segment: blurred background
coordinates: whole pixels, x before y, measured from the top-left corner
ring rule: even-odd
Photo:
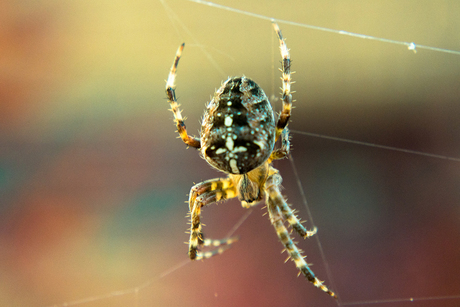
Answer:
[[[197,134],[203,109],[213,93],[228,76],[245,75],[256,80],[269,96],[279,96],[280,58],[276,37],[269,21],[183,0],[87,1],[0,1],[0,305],[7,306],[142,306],[334,306],[338,303],[297,275],[295,265],[288,261],[266,215],[257,206],[236,232],[242,239],[223,255],[201,262],[187,262],[187,195],[192,184],[221,175],[178,139],[163,89],[178,44],[186,42],[176,81],[177,95],[190,133]],[[457,298],[414,302],[410,306],[460,305],[460,162],[380,149],[308,136],[301,131],[460,158],[460,55],[423,50],[414,53],[404,46],[368,40],[279,23],[291,52],[296,105],[291,119],[294,166],[285,160],[274,163],[283,176],[284,192],[304,220],[308,216],[293,170],[297,171],[314,219],[326,263],[314,238],[299,240],[316,275],[338,293],[342,303],[457,295]],[[460,1],[447,1],[232,1],[220,0],[220,4],[273,18],[460,51]],[[210,237],[223,238],[247,211],[235,200],[203,209],[204,232]],[[282,103],[276,98],[271,101],[278,111]],[[387,306],[407,306],[402,302],[391,302]]]

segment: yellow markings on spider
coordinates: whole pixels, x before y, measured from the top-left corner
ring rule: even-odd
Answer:
[[[331,296],[336,298],[335,294],[319,281],[304,259],[305,257],[292,239],[290,233],[284,224],[286,220],[290,227],[303,238],[316,234],[316,226],[311,230],[306,229],[281,193],[282,178],[278,170],[271,165],[272,161],[289,157],[290,145],[288,124],[290,119],[292,106],[291,83],[291,63],[290,54],[278,25],[273,22],[274,30],[278,37],[281,57],[282,109],[277,118],[266,95],[261,87],[251,79],[245,76],[229,78],[221,84],[206,107],[202,121],[200,135],[196,137],[188,134],[176,97],[175,80],[177,67],[184,48],[184,43],[177,50],[166,84],[166,93],[179,135],[185,144],[198,149],[200,154],[210,166],[226,174],[227,178],[217,178],[204,181],[193,186],[189,194],[190,223],[189,256],[191,260],[203,260],[222,253],[239,239],[235,237],[229,237],[219,240],[209,239],[202,234],[201,208],[226,199],[238,198],[244,208],[250,208],[265,200],[270,222],[289,257],[307,280]],[[276,141],[280,139],[280,145],[275,146]],[[206,252],[201,248],[209,248]]]

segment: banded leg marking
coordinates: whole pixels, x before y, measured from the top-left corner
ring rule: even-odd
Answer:
[[[202,227],[200,220],[202,207],[219,201],[236,197],[237,195],[233,182],[230,178],[218,178],[205,181],[192,187],[189,198],[189,203],[191,218],[191,228],[189,246],[189,256],[191,260],[201,259],[205,259],[217,254],[221,253],[237,240],[237,237],[233,237],[220,240],[206,240],[203,238]],[[220,248],[203,253],[198,251],[198,246],[216,246]],[[220,246],[225,244],[227,246]]]
[[[282,130],[281,137],[281,147],[274,150],[271,154],[269,159],[269,163],[274,160],[277,160],[282,159],[288,156],[290,152],[290,136],[288,127],[286,127]]]
[[[292,228],[304,237],[306,237],[316,234],[316,228],[311,231],[307,231],[294,214],[281,195],[279,189],[279,185],[281,182],[281,175],[275,174],[268,178],[267,183],[266,182],[268,191],[267,196],[267,207],[271,223],[272,223],[279,238],[289,255],[289,257],[304,276],[317,287],[321,289],[332,297],[337,298],[334,292],[331,291],[317,278],[304,259],[305,257],[292,240],[290,235],[284,224],[284,218],[288,221]]]
[[[204,252],[197,252],[197,256],[194,260],[202,260],[210,258],[213,256],[221,254],[226,250],[230,248],[231,244],[239,240],[238,236],[234,236],[234,237],[227,238],[219,240],[208,239],[204,239],[203,246],[208,247],[208,246],[213,247],[217,247],[217,248]]]
[[[192,136],[188,135],[183,117],[182,117],[180,109],[176,99],[174,82],[175,80],[177,67],[184,47],[183,43],[178,49],[172,66],[166,83],[166,94],[171,107],[171,111],[173,112],[174,116],[174,121],[176,124],[177,129],[183,142],[189,146],[197,148],[200,148],[200,142],[199,138]]]
[[[301,237],[305,238],[310,237],[317,233],[317,228],[315,227],[311,230],[306,229],[290,207],[285,201],[280,192],[278,188],[273,188],[269,190],[270,196],[269,196],[272,200],[279,208],[281,213],[283,217],[289,224]]]
[[[277,34],[279,40],[280,46],[280,51],[282,59],[282,70],[281,68],[282,76],[282,94],[283,108],[279,116],[276,128],[276,141],[281,134],[283,130],[287,125],[290,118],[292,105],[291,84],[291,62],[290,57],[289,50],[286,45],[285,41],[281,33],[279,26],[275,23],[273,23],[274,30]]]

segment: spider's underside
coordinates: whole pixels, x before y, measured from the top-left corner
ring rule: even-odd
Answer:
[[[234,237],[221,240],[204,239],[200,220],[201,208],[219,201],[238,197],[244,207],[248,208],[265,199],[270,220],[290,257],[303,275],[316,286],[335,298],[335,294],[331,291],[318,279],[305,261],[301,251],[292,240],[284,222],[286,221],[302,238],[310,237],[316,233],[316,228],[310,231],[304,227],[282,195],[280,186],[282,179],[278,171],[270,164],[274,160],[285,158],[289,153],[289,132],[287,125],[290,117],[292,102],[290,87],[291,83],[290,60],[289,52],[277,24],[272,23],[279,39],[282,62],[282,96],[283,108],[276,122],[270,102],[262,89],[253,81],[245,76],[229,78],[216,92],[206,108],[202,122],[200,138],[188,135],[175,95],[175,79],[177,66],[185,44],[179,47],[166,84],[166,92],[180,137],[189,146],[199,149],[202,156],[211,166],[227,174],[228,177],[208,180],[192,186],[189,196],[191,223],[189,246],[189,256],[191,260],[205,259],[222,252],[238,239]],[[200,246],[214,246],[218,248],[207,252],[198,251]],[[281,138],[281,146],[275,149],[275,142]]]

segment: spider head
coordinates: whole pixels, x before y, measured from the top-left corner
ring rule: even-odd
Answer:
[[[232,174],[245,174],[262,165],[269,157],[274,148],[275,140],[275,122],[273,110],[263,90],[252,80],[243,76],[230,78],[223,83],[207,106],[203,117],[201,131],[201,154],[210,165],[224,172]],[[251,186],[245,186],[248,190],[244,192],[253,195]]]

